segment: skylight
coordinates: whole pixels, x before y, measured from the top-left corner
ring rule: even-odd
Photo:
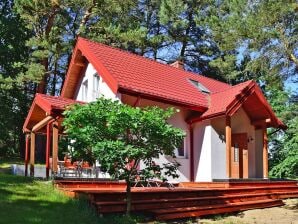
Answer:
[[[203,85],[199,82],[195,80],[190,79],[189,81],[202,92],[208,94],[210,94],[210,90],[208,89]]]

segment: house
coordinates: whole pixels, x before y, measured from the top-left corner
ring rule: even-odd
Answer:
[[[107,98],[118,100],[128,105],[141,107],[156,105],[163,108],[174,107],[179,111],[169,119],[169,123],[184,130],[186,134],[183,145],[176,150],[177,159],[180,164],[178,181],[212,181],[217,179],[244,178],[268,178],[268,150],[267,127],[284,128],[286,127],[275,115],[256,82],[250,81],[244,82],[234,86],[197,74],[183,70],[183,65],[179,62],[169,65],[164,64],[130,53],[82,38],[79,38],[76,44],[61,93],[59,97],[36,94],[23,128],[27,134],[26,154],[25,163],[29,162],[29,150],[30,152],[30,174],[34,173],[35,134],[42,133],[47,133],[47,172],[49,172],[49,157],[52,146],[53,170],[57,170],[58,137],[62,118],[61,114],[66,106],[79,102],[90,102],[102,95]],[[171,161],[171,158],[161,156],[156,162]]]

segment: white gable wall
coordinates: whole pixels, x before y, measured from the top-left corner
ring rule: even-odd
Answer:
[[[102,96],[106,98],[111,99],[120,100],[121,96],[122,95],[113,93],[113,92],[107,84],[103,79],[100,74],[98,74],[96,70],[94,68],[91,63],[89,63],[81,81],[80,86],[74,99],[85,102],[90,102],[95,101],[98,97]],[[97,75],[99,78],[99,80],[97,80],[93,77]],[[86,82],[88,86],[87,91],[86,90],[84,84],[86,84]],[[96,81],[99,81],[98,84],[95,84]],[[98,89],[94,89],[94,87],[98,87]]]

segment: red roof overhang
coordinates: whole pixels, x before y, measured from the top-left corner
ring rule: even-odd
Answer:
[[[53,96],[50,96],[42,94],[37,93],[34,99],[23,126],[23,131],[26,132],[30,132],[35,124],[36,124],[47,117],[48,116],[52,116],[53,118],[57,118],[62,116],[63,111],[69,106],[78,103],[82,104],[83,102],[73,100],[65,98]],[[44,130],[40,131],[43,132]]]
[[[89,46],[86,46],[86,42],[78,40],[75,48],[73,52],[72,58],[66,74],[66,79],[61,92],[61,97],[69,98],[73,98],[75,93],[77,90],[77,86],[78,82],[82,77],[88,63],[86,57],[88,60],[101,75],[103,79],[108,85],[115,94],[118,92],[118,84],[116,80],[109,72],[100,61],[96,58],[92,52],[85,50]],[[83,55],[82,50],[84,53]]]
[[[248,81],[250,82],[243,83],[243,88],[241,88],[239,92],[239,86],[234,86],[234,94],[232,89],[218,93],[214,97],[211,95],[211,105],[206,112],[199,116],[188,119],[187,122],[192,123],[214,118],[222,116],[232,116],[242,107],[249,117],[251,121],[252,125],[258,128],[265,125],[268,127],[273,127],[277,128],[286,129],[286,125],[281,121],[277,118],[274,112],[264,96],[260,88],[257,83],[253,81]],[[224,106],[218,108],[212,104],[217,104],[219,100],[224,101]],[[234,95],[230,101],[226,97],[227,92]],[[228,96],[231,97],[231,95]]]

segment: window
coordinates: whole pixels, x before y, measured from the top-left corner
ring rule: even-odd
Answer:
[[[190,82],[202,92],[205,93],[210,94],[210,90],[208,89],[203,85],[199,82],[195,80],[190,79]]]
[[[88,80],[87,80],[83,82],[82,87],[82,99],[83,101],[87,100],[88,94]]]
[[[100,90],[99,92],[100,84],[100,77],[96,72],[93,76],[93,89],[92,94],[93,92],[93,98],[94,100],[98,98],[99,96]]]
[[[176,147],[175,153],[176,157],[181,157],[179,158],[184,157],[185,157],[185,139],[184,139],[181,144],[177,149]]]
[[[238,143],[235,143],[234,148],[234,162],[239,162],[239,148]]]
[[[100,77],[96,72],[93,77],[93,91],[95,92],[99,92],[99,89]]]

